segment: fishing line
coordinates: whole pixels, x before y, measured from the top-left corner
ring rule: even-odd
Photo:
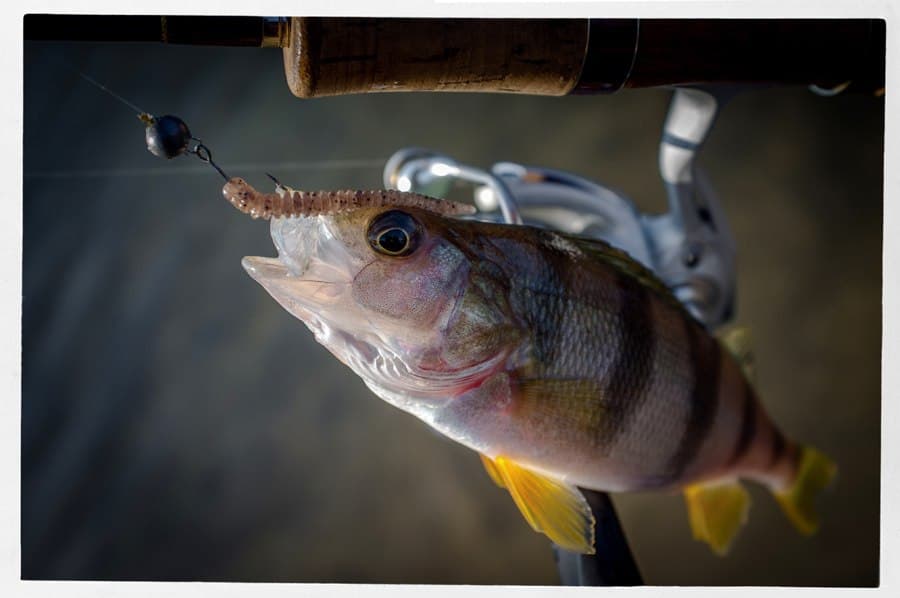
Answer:
[[[184,167],[113,168],[107,169],[37,171],[24,173],[24,177],[33,179],[102,178],[154,176],[163,175],[195,175],[208,173],[208,169],[203,166],[188,166]],[[379,158],[368,158],[364,159],[320,160],[270,163],[257,163],[235,164],[231,166],[235,169],[244,172],[265,172],[269,170],[287,171],[322,170],[380,169],[384,166],[384,160]]]
[[[212,159],[212,153],[199,138],[193,136],[185,122],[177,116],[172,115],[156,116],[146,111],[67,61],[55,57],[54,60],[97,88],[136,112],[136,116],[145,126],[145,139],[148,151],[159,157],[170,159],[186,153],[194,155],[202,161],[210,165],[227,181],[229,177]],[[32,174],[31,177],[58,178],[66,178],[71,174],[63,171],[55,173],[42,173]],[[97,171],[86,176],[100,176]]]
[[[130,108],[138,113],[138,119],[143,115],[151,116],[150,114],[107,87],[88,75],[81,71],[73,68],[80,77],[94,85],[101,90],[107,93]]]
[[[48,59],[56,63],[75,74],[136,112],[139,119],[145,121],[144,117],[148,117],[152,118],[152,115],[105,85],[84,72],[74,64],[64,59],[57,56],[49,56]]]
[[[212,167],[228,182],[229,177],[212,159],[212,153],[202,141],[192,135],[186,123],[177,116],[167,115],[158,117],[144,110],[115,91],[66,61],[59,59],[60,63],[83,79],[134,111],[145,126],[145,139],[148,151],[159,157],[171,159],[186,153],[191,154]],[[203,172],[203,168],[188,167],[179,169],[163,168],[105,169],[70,171],[65,170],[24,173],[25,178],[38,179],[97,178],[154,176],[164,174],[194,175]],[[357,159],[287,162],[275,164],[254,164],[234,165],[241,171],[265,171],[270,169],[287,170],[335,170],[381,168],[385,162],[381,159]]]

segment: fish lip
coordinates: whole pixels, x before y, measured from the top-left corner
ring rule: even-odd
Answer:
[[[330,312],[342,302],[348,281],[344,280],[333,271],[306,271],[302,277],[294,274],[290,266],[285,264],[281,258],[249,256],[243,258],[241,262],[246,272],[259,284],[279,303],[292,314],[309,324],[311,320]]]
[[[285,277],[289,275],[289,268],[278,258],[255,256],[247,256],[242,258],[241,264],[245,271],[257,282],[262,285],[264,280]]]
[[[312,315],[308,305],[302,305],[297,301],[297,297],[291,297],[280,288],[291,277],[289,268],[278,258],[255,256],[244,256],[241,261],[241,265],[250,277],[262,287],[280,304],[291,313],[305,322]]]
[[[274,257],[244,256],[241,261],[241,265],[254,280],[266,288],[272,283],[282,282],[295,286],[303,283],[320,284],[330,284],[345,285],[352,282],[352,276],[336,268],[314,266],[306,268],[302,274],[295,273],[291,264],[286,264],[284,257],[272,258]]]

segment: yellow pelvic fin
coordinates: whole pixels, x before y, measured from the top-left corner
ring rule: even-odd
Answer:
[[[752,341],[749,327],[735,327],[719,335],[719,339],[723,346],[735,359],[747,379],[751,384],[755,384],[755,360],[752,348]]]
[[[685,487],[684,494],[687,505],[689,520],[694,538],[706,542],[718,556],[727,553],[734,537],[746,521],[750,502],[749,495],[740,483],[736,482],[697,484]]]
[[[482,461],[490,476],[499,486],[507,488],[523,516],[535,531],[543,533],[559,546],[567,550],[587,554],[594,554],[594,517],[586,501],[576,486],[557,481],[522,467],[502,456],[493,460],[481,454]]]
[[[491,459],[483,454],[479,453],[482,463],[488,474],[495,484],[501,488],[505,488],[505,484],[503,480],[501,472]]]
[[[803,534],[809,535],[815,532],[818,527],[818,519],[814,507],[815,496],[831,482],[836,473],[837,467],[833,462],[821,453],[810,447],[803,447],[800,464],[796,478],[791,486],[783,491],[777,491],[773,493],[776,499],[787,516],[798,531]]]

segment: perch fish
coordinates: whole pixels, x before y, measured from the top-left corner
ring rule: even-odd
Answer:
[[[738,359],[687,312],[655,275],[624,253],[605,243],[526,226],[512,226],[457,218],[474,211],[471,206],[397,191],[294,191],[279,184],[276,193],[262,193],[235,177],[222,188],[226,200],[252,217],[271,218],[271,234],[279,257],[246,257],[243,268],[288,311],[304,322],[326,348],[364,380],[376,395],[480,454],[491,479],[508,491],[529,524],[566,550],[594,553],[594,519],[578,487],[610,492],[676,489],[684,492],[693,536],[723,554],[746,518],[750,498],[739,480],[748,479],[767,485],[795,528],[811,534],[818,524],[812,501],[835,474],[835,465],[817,450],[788,440],[767,415]]]

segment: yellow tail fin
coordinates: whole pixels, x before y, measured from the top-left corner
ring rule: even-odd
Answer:
[[[798,531],[806,535],[814,533],[819,525],[814,506],[815,499],[821,490],[828,486],[836,473],[837,467],[833,462],[821,453],[810,447],[803,447],[797,477],[791,486],[785,490],[773,493],[780,506]]]
[[[687,505],[690,525],[695,539],[706,542],[718,555],[724,555],[728,550],[736,534],[746,521],[750,502],[749,495],[739,482],[702,483],[685,487],[684,494]]]

